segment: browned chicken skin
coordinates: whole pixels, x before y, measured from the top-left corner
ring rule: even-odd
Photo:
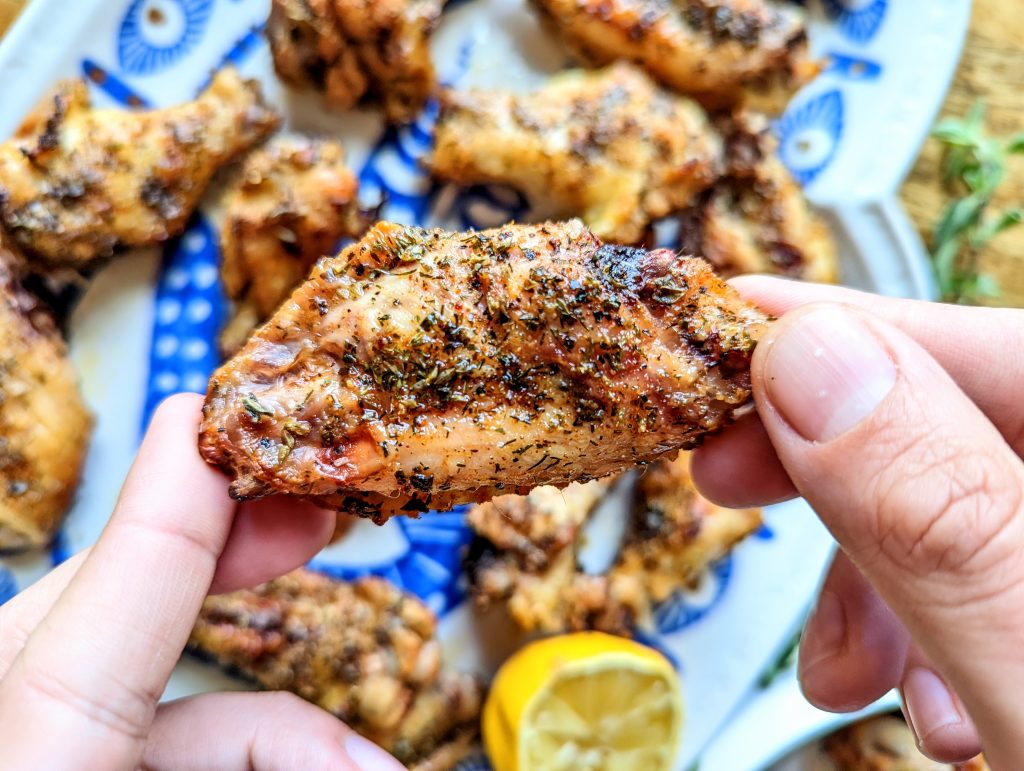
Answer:
[[[207,598],[189,641],[190,648],[249,678],[268,689],[290,691],[328,711],[414,769],[447,769],[469,750],[476,733],[482,693],[480,683],[470,675],[443,669],[434,616],[421,602],[380,578],[367,578],[346,584],[306,570],[299,570],[256,588]]]
[[[552,208],[552,216],[580,216],[599,238],[618,243],[639,243],[653,221],[691,204],[722,172],[722,144],[699,104],[665,91],[634,66],[622,62],[598,72],[570,71],[556,76],[540,90],[527,96],[492,90],[444,93],[435,139],[435,149],[427,164],[436,178],[465,186],[480,183],[505,183],[517,188],[536,204]]]
[[[727,139],[727,172],[699,202],[681,215],[681,247],[684,252],[700,254],[710,261],[718,272],[727,276],[748,273],[773,273],[815,282],[830,283],[838,280],[838,259],[835,246],[828,228],[811,208],[798,185],[775,154],[776,143],[763,116],[745,114],[720,121],[720,126]]]
[[[360,210],[357,199],[358,180],[345,163],[344,149],[336,141],[307,138],[279,137],[248,157],[234,188],[228,193],[225,220],[222,230],[222,276],[226,294],[234,304],[234,314],[222,336],[222,349],[229,355],[239,349],[256,326],[266,320],[308,274],[314,263],[322,256],[334,253],[343,236],[357,236],[369,226],[369,217]]]
[[[243,80],[234,69],[221,70],[198,100],[170,108],[143,112],[91,109],[87,87],[83,81],[65,81],[27,118],[11,140],[0,145],[0,217],[16,241],[32,256],[52,266],[83,268],[123,247],[138,247],[162,242],[182,232],[214,172],[277,128],[280,118],[264,104],[257,83]]]
[[[695,585],[709,565],[725,556],[737,543],[760,526],[761,515],[758,509],[733,510],[713,505],[696,491],[689,474],[689,456],[682,452],[676,459],[655,462],[636,483],[626,533],[613,566],[603,575],[587,575],[577,563],[583,528],[614,480],[605,479],[563,489],[537,488],[527,496],[503,496],[470,509],[468,524],[485,540],[477,543],[469,563],[474,597],[482,607],[505,602],[512,618],[525,630],[551,632],[591,629],[626,635],[649,623],[653,606],[678,591]],[[528,532],[521,525],[530,524]]]
[[[388,120],[407,123],[419,113],[434,87],[435,76],[429,49],[429,39],[442,10],[444,0],[273,0],[267,31],[277,74],[291,85],[312,87],[323,92],[328,104],[339,109],[352,108],[368,95],[381,99]]]
[[[77,378],[66,355],[65,345],[48,312],[20,286],[18,275],[23,267],[21,258],[4,243],[6,237],[0,231],[0,551],[13,551],[46,545],[59,527],[76,489],[86,453],[92,421],[79,392]]]
[[[699,259],[602,244],[578,220],[459,234],[381,223],[336,258],[323,261],[277,313],[211,380],[199,441],[204,457],[233,476],[232,494],[243,499],[281,492],[380,520],[400,512],[412,513],[492,497],[497,491],[522,492],[545,483],[559,486],[617,473],[677,449],[696,445],[750,399],[749,360],[766,317],[744,302]]]
[[[667,86],[694,97],[713,109],[743,104],[749,108],[779,113],[792,94],[817,74],[819,67],[809,58],[804,11],[793,5],[772,0],[533,0],[576,53],[593,65],[603,65],[623,58],[634,61]]]
[[[927,759],[917,747],[912,731],[901,718],[893,716],[883,716],[862,721],[838,732],[822,741],[822,753],[829,763],[821,768],[837,771],[988,771],[989,767],[981,755],[965,763],[951,764],[941,763]]]

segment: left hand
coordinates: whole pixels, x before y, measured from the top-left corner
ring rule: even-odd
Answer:
[[[0,768],[226,769],[400,769],[398,762],[321,709],[285,693],[236,693],[208,694],[159,705],[159,701],[206,595],[254,586],[300,566],[327,543],[334,529],[335,514],[295,503],[284,513],[273,499],[238,505],[227,494],[228,480],[201,460],[196,445],[202,398],[183,394],[166,401],[155,415],[106,528],[95,546],[77,555],[0,608]]]

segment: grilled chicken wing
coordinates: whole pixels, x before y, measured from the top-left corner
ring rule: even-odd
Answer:
[[[689,476],[689,456],[683,452],[675,459],[657,461],[640,479],[635,488],[624,541],[612,567],[603,575],[587,575],[577,563],[583,528],[614,480],[600,480],[559,490],[539,487],[528,496],[503,496],[470,509],[468,523],[481,538],[475,541],[469,562],[474,599],[482,607],[505,602],[510,615],[523,629],[551,632],[592,629],[627,635],[649,623],[653,607],[680,590],[693,587],[711,564],[723,557],[761,524],[760,510],[731,510],[713,505],[696,491]],[[534,526],[528,532],[521,525],[528,522]]]
[[[715,109],[743,104],[756,110],[779,112],[792,94],[818,72],[819,67],[809,58],[804,11],[794,5],[772,0],[567,0],[533,0],[569,45],[586,61],[599,66],[622,58],[640,63],[657,80]]]
[[[775,154],[776,143],[763,116],[742,115],[722,123],[727,142],[728,171],[697,204],[681,214],[681,249],[687,253],[702,254],[721,273],[728,276],[745,273],[774,273],[810,281],[828,283],[838,281],[838,260],[835,246],[828,228],[811,208],[798,185]]]
[[[172,108],[142,112],[91,109],[87,87],[83,81],[66,81],[29,116],[11,140],[0,145],[0,218],[15,240],[32,256],[52,266],[86,267],[122,247],[137,247],[164,241],[181,232],[216,170],[270,133],[280,123],[277,115],[264,104],[255,81],[244,81],[233,68],[220,72],[198,100]]]
[[[603,477],[698,442],[750,399],[749,359],[765,318],[714,276],[703,260],[602,244],[578,220],[459,234],[381,223],[336,258],[320,262],[306,282],[211,380],[200,438],[202,455],[234,477],[231,492],[241,499],[281,492],[380,520],[394,513],[412,513],[492,497],[496,491],[524,492],[533,487]]]
[[[221,239],[223,253],[222,276],[226,293],[234,303],[234,315],[222,336],[222,348],[228,355],[238,350],[256,326],[270,316],[309,272],[316,259],[335,252],[343,237],[360,235],[369,225],[369,217],[360,210],[357,200],[358,180],[345,163],[345,153],[339,142],[307,138],[280,137],[251,155],[246,161],[236,186],[229,194]]]
[[[256,588],[207,598],[189,641],[190,648],[255,681],[266,689],[290,691],[327,710],[413,768],[449,768],[438,760],[454,761],[467,752],[476,733],[482,693],[480,683],[470,675],[442,669],[435,617],[421,602],[380,578],[366,578],[348,584],[305,570],[299,570]]]
[[[323,92],[329,105],[342,109],[352,108],[367,95],[382,100],[387,119],[396,122],[409,122],[419,113],[434,87],[435,76],[429,50],[429,39],[442,10],[444,0],[274,0],[266,31],[279,77],[293,85],[311,87]]]
[[[552,216],[581,216],[597,237],[617,243],[638,243],[643,239],[652,221],[693,203],[699,193],[709,187],[722,171],[722,144],[698,104],[665,91],[632,65],[621,63],[598,72],[570,71],[556,76],[540,91],[527,95],[491,91],[445,92],[436,132],[435,149],[427,164],[436,178],[465,186],[480,183],[506,183],[526,194],[534,204],[550,207]]]
[[[947,764],[929,760],[918,749],[912,731],[902,719],[892,716],[884,716],[863,721],[840,731],[822,741],[823,769],[838,771],[986,771],[990,768],[981,756],[961,764]]]
[[[4,244],[0,233],[0,551],[13,551],[46,545],[59,527],[77,486],[88,443],[92,422],[78,389],[77,378],[66,356],[65,346],[49,313],[19,285],[18,275],[22,266],[21,258]]]

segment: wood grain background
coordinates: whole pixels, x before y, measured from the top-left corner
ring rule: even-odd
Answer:
[[[963,115],[978,98],[988,106],[988,125],[995,135],[1008,136],[1024,129],[1024,25],[1021,21],[1022,0],[975,0],[971,28],[959,69],[943,110],[945,115]],[[904,203],[926,242],[946,200],[938,181],[939,146],[934,140],[929,140],[901,192]],[[996,278],[1002,290],[998,303],[1024,306],[1024,225],[1001,236],[990,245],[984,256],[984,268]],[[1000,193],[998,205],[1024,205],[1024,157],[1018,157],[1012,162],[1009,175]],[[4,33],[19,11],[30,0],[0,0],[0,36]]]

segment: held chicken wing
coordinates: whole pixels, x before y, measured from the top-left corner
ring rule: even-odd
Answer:
[[[48,312],[19,285],[20,257],[5,245],[0,231],[0,551],[14,551],[45,545],[56,532],[73,497],[84,461],[92,422],[79,392],[77,378],[66,355],[65,346]]]
[[[91,109],[87,87],[83,81],[66,81],[29,116],[10,141],[0,144],[0,218],[15,240],[32,256],[52,266],[83,268],[123,247],[136,247],[162,242],[180,233],[216,170],[275,130],[280,118],[263,102],[256,82],[243,80],[233,68],[221,71],[199,99],[173,108],[142,112]]]
[[[249,156],[237,183],[228,195],[225,220],[222,230],[222,277],[226,293],[234,305],[234,315],[222,335],[222,349],[229,355],[237,351],[255,327],[269,317],[308,273],[318,258],[334,253],[343,237],[360,235],[369,225],[369,217],[360,210],[357,200],[358,180],[345,163],[345,152],[339,143],[327,139],[281,137]]]
[[[809,56],[805,12],[793,4],[770,0],[569,0],[533,0],[568,44],[586,61],[599,66],[622,58],[639,63],[656,79],[679,92],[693,96],[712,110],[743,104],[751,108],[769,112],[780,112],[793,93],[817,74],[819,67]]]
[[[368,96],[381,100],[388,120],[395,122],[409,122],[419,113],[434,87],[435,75],[429,52],[429,41],[445,0],[274,0],[266,29],[276,70],[283,80],[295,86],[310,87],[322,91],[328,104],[339,109],[351,108]]]
[[[450,768],[468,751],[477,733],[482,688],[473,676],[443,669],[434,615],[419,600],[379,578],[366,578],[347,584],[306,570],[298,570],[259,587],[206,599],[189,641],[189,648],[252,680],[266,689],[291,691],[343,720],[355,731],[377,743],[413,769]]]
[[[241,499],[282,492],[376,519],[488,499],[498,491],[525,492],[536,486],[600,478],[700,442],[750,399],[749,360],[766,317],[744,302],[699,259],[602,244],[578,220],[460,234],[380,223],[336,258],[322,261],[276,314],[211,379],[199,441],[204,457],[234,478],[230,491]]]
[[[681,214],[681,249],[688,253],[700,254],[711,262],[717,271],[727,276],[745,273],[774,273],[814,282],[831,283],[838,280],[838,259],[834,242],[826,225],[811,208],[799,186],[775,154],[776,143],[763,116],[742,115],[722,122],[723,133],[727,138],[728,171],[697,204]]]
[[[701,107],[690,100],[664,91],[634,66],[622,62],[598,72],[570,71],[556,76],[540,91],[527,95],[491,91],[445,92],[436,131],[435,150],[427,164],[435,178],[465,186],[480,183],[505,183],[517,188],[535,204],[552,208],[552,216],[580,216],[599,238],[617,243],[640,243],[652,221],[693,203],[699,193],[709,187],[722,171],[722,144]]]

